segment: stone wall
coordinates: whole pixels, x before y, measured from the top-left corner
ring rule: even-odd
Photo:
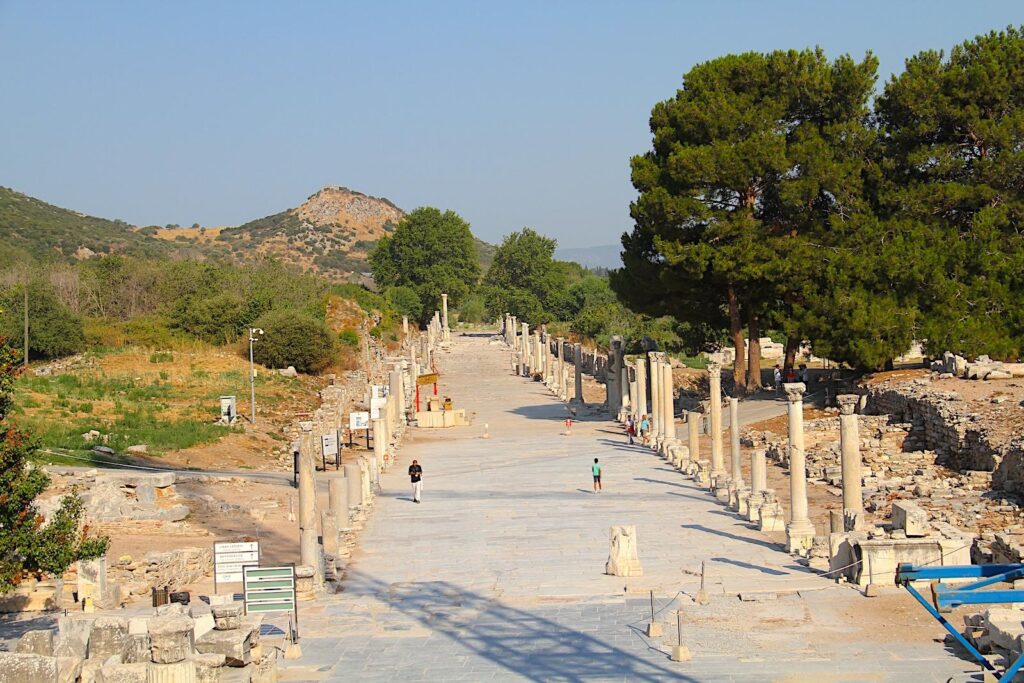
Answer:
[[[187,547],[164,552],[152,551],[137,559],[127,555],[117,559],[108,558],[106,565],[106,576],[108,584],[113,584],[121,587],[122,597],[148,595],[153,588],[167,587],[174,591],[197,582],[213,573],[213,557],[212,548]],[[76,585],[78,581],[78,568],[74,565],[64,576],[65,582],[70,585]]]

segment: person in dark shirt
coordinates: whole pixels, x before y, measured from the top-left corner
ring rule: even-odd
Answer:
[[[413,493],[413,502],[420,503],[422,487],[422,467],[419,465],[417,460],[413,460],[408,470],[412,485]]]

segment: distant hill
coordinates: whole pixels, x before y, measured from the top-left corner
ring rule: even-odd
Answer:
[[[335,280],[344,281],[369,270],[367,256],[380,238],[393,231],[406,213],[387,199],[368,195],[339,186],[325,186],[297,207],[232,227],[133,226],[123,221],[98,218],[55,206],[7,188],[0,187],[0,247],[16,254],[23,252],[37,258],[85,259],[111,254],[166,258],[226,258],[239,262],[269,256]],[[477,249],[483,271],[490,265],[496,247],[476,239]]]
[[[235,258],[244,259],[251,255],[269,255],[335,279],[344,279],[349,273],[368,271],[367,256],[380,238],[393,230],[406,213],[386,199],[373,197],[338,186],[327,186],[311,196],[300,206],[235,227],[221,229],[215,239],[217,243],[230,250]]]
[[[573,261],[587,268],[601,268],[616,269],[622,267],[620,253],[622,249],[620,245],[597,245],[599,246],[576,248],[557,248],[554,255],[557,260]]]
[[[98,218],[55,206],[5,187],[0,187],[0,239],[5,247],[22,250],[38,258],[83,259],[98,254],[123,253],[142,256],[164,256],[174,250],[173,246],[160,242],[134,228],[123,221]]]

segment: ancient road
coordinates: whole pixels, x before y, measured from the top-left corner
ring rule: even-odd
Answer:
[[[304,657],[282,671],[282,680],[410,681],[551,680],[833,681],[844,680],[942,681],[976,667],[962,661],[930,637],[907,637],[898,620],[911,618],[913,607],[890,622],[855,615],[878,604],[806,570],[645,448],[626,446],[620,430],[604,419],[577,423],[571,436],[562,435],[566,409],[540,385],[510,375],[505,348],[478,337],[456,337],[452,352],[440,356],[444,392],[475,415],[473,427],[413,433],[401,450],[398,465],[383,477],[383,488],[349,568],[343,592],[299,611]],[[644,577],[629,580],[603,575],[610,524],[636,524]],[[675,638],[675,608],[684,609],[684,640],[694,655],[693,661],[677,665],[666,656]],[[413,505],[404,469],[415,457],[424,467],[424,502]],[[648,641],[641,633],[649,612],[648,590],[653,590],[666,637]],[[693,603],[701,561],[707,561],[710,605]],[[590,464],[595,456],[604,464],[604,492],[591,492]],[[738,592],[758,593],[767,600],[740,602]]]

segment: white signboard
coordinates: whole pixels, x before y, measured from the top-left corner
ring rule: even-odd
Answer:
[[[324,456],[338,455],[338,437],[336,431],[331,431],[322,435],[322,451]]]
[[[381,409],[385,407],[387,399],[382,397],[380,398],[371,398],[371,407],[370,416],[372,420],[381,419]]]
[[[370,412],[350,412],[350,431],[365,430],[369,428],[370,416]]]
[[[389,385],[373,385],[372,390],[371,399],[386,398],[389,394]]]
[[[242,582],[243,578],[243,566],[259,565],[259,542],[219,542],[214,544],[214,566],[215,582],[218,586],[224,583]]]

